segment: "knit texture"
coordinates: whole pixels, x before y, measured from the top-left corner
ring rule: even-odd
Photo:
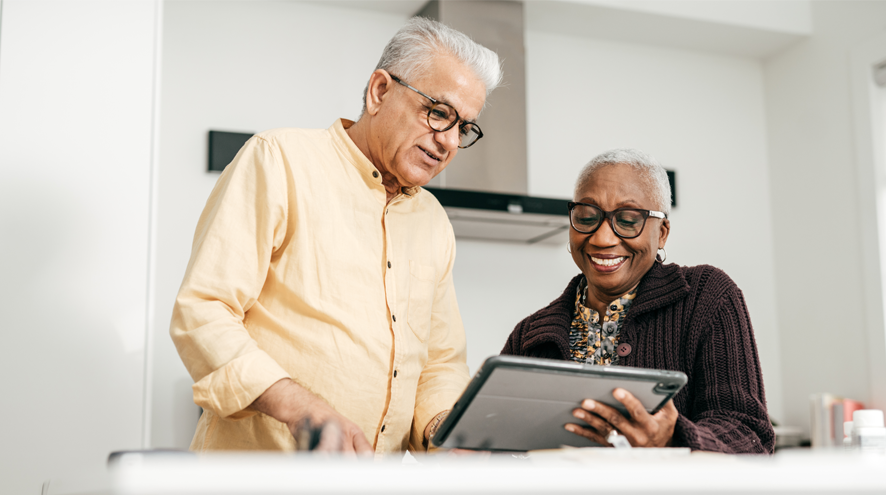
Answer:
[[[639,284],[637,297],[626,315],[619,342],[631,344],[631,354],[620,359],[619,366],[681,371],[688,375],[688,383],[673,399],[679,413],[671,444],[696,450],[729,453],[772,453],[776,438],[767,411],[760,364],[750,319],[741,291],[728,275],[719,269],[708,265],[685,267],[655,263]],[[502,354],[569,360],[569,328],[573,315],[575,294],[582,275],[577,275],[570,283],[562,295],[548,306],[520,322],[509,337]]]

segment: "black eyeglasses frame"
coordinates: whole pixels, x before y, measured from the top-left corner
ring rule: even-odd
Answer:
[[[569,202],[567,205],[570,224],[572,229],[581,234],[592,235],[608,220],[610,224],[611,229],[616,236],[623,239],[633,239],[639,237],[644,230],[648,218],[651,217],[662,219],[667,219],[667,215],[661,211],[631,208],[621,208],[608,212],[597,206],[592,204],[577,202]],[[602,213],[604,217],[595,228],[589,231],[581,231],[574,225],[572,213],[575,207],[580,205],[593,208],[598,210]],[[637,234],[632,236],[626,236],[621,234],[616,227],[614,222],[616,214],[622,211],[631,211],[640,213],[643,217],[643,224]]]
[[[483,133],[480,127],[475,122],[471,122],[461,119],[460,115],[456,109],[451,105],[441,102],[406,83],[396,76],[392,74],[388,73],[394,81],[430,100],[433,104],[428,111],[427,118],[428,125],[434,132],[445,132],[449,130],[461,120],[462,122],[459,126],[460,132],[466,125],[470,125],[472,129],[476,132],[477,136],[471,143],[466,146],[457,146],[461,149],[466,149],[474,145],[483,137]],[[444,105],[452,109],[456,117],[448,126],[441,130],[434,128],[431,122],[431,115],[434,109],[438,105]]]

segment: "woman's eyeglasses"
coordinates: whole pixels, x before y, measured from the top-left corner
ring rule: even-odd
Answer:
[[[577,232],[583,234],[594,234],[607,218],[610,222],[611,228],[618,237],[625,239],[636,238],[641,234],[645,226],[646,221],[649,216],[662,219],[667,218],[665,213],[658,211],[640,209],[622,208],[613,211],[607,212],[594,205],[569,201],[568,206],[571,227]]]
[[[423,96],[432,102],[432,105],[428,111],[427,118],[428,124],[435,132],[445,132],[452,128],[460,119],[457,111],[451,106],[445,103],[438,101],[406,83],[394,75],[390,74],[393,80],[409,89]],[[459,133],[460,141],[459,148],[464,149],[470,147],[484,135],[478,125],[471,122],[463,121],[459,126]]]

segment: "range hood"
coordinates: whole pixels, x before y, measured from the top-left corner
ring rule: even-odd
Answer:
[[[433,193],[445,208],[458,238],[463,238],[530,243],[565,243],[568,235],[567,199],[528,197],[526,93],[525,74],[524,7],[521,1],[463,1],[431,0],[415,14],[442,22],[466,34],[474,40],[496,52],[503,61],[504,76],[502,85],[491,94],[478,121],[484,132],[484,138],[469,149],[460,151],[452,164],[428,184],[427,190]]]
[[[565,243],[569,226],[566,200],[519,195],[426,187],[425,189],[435,195],[446,211],[456,236],[460,238],[533,243]]]

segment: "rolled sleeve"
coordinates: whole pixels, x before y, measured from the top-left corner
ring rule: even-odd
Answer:
[[[194,399],[195,403],[203,408],[212,410],[221,416],[233,419],[241,419],[255,413],[247,407],[274,383],[290,376],[274,360],[263,351],[258,350],[236,358],[219,369],[209,374],[193,385]]]
[[[170,334],[182,360],[195,382],[193,387],[195,403],[225,418],[237,419],[251,415],[248,406],[275,382],[290,376],[274,359],[260,348],[244,323],[246,313],[258,300],[273,254],[283,241],[286,231],[287,196],[285,175],[273,148],[261,137],[253,137],[241,150],[219,179],[199,220],[188,267],[173,310]]]

